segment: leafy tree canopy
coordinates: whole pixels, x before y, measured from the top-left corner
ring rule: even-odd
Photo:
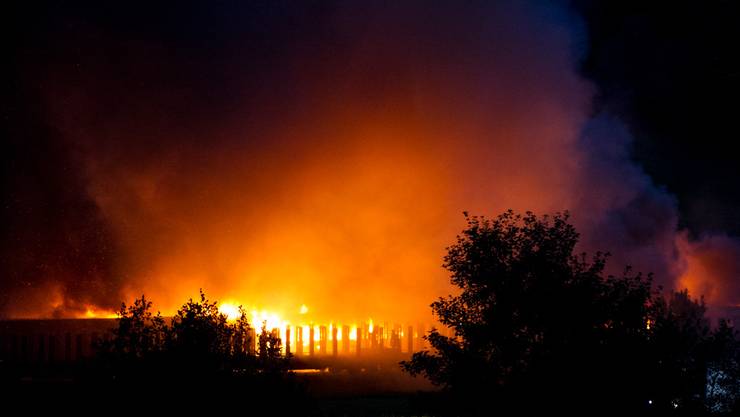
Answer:
[[[627,269],[621,277],[605,276],[604,271],[608,254],[597,253],[591,258],[574,252],[579,235],[569,221],[568,213],[540,217],[528,212],[523,215],[508,211],[493,219],[465,214],[468,225],[445,255],[444,264],[460,293],[436,300],[431,306],[440,323],[454,330],[454,337],[443,336],[436,328],[426,336],[432,349],[415,353],[410,361],[402,362],[402,368],[414,375],[423,375],[452,395],[473,412],[484,412],[490,407],[544,408],[623,409],[628,410],[703,409],[710,334],[703,303],[682,292],[663,298],[660,288],[652,289],[651,277]]]

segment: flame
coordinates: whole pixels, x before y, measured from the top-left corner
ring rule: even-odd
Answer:
[[[374,333],[374,329],[373,320],[371,319],[369,319],[369,325],[368,329],[369,333]]]
[[[304,304],[302,304],[299,311],[299,314],[304,315],[309,311],[308,307]]]
[[[224,303],[219,306],[219,312],[224,315],[225,315],[228,321],[236,321],[240,316],[239,307],[233,304],[229,303]]]
[[[86,318],[90,319],[97,318],[114,319],[120,316],[118,314],[111,311],[101,310],[96,308],[92,306],[87,306],[85,312],[77,318]]]
[[[260,330],[264,324],[268,331],[275,329],[279,329],[283,330],[288,324],[288,322],[282,319],[279,314],[265,310],[258,311],[253,309],[251,313],[252,318],[251,322],[253,326]]]
[[[303,330],[302,329],[303,337],[303,347],[306,348],[310,345],[309,338],[309,327],[308,325],[304,325],[302,326]]]
[[[259,334],[263,326],[269,332],[277,331],[279,337],[283,342],[282,351],[285,352],[285,345],[288,340],[288,330],[290,327],[289,321],[283,319],[280,314],[272,311],[253,309],[248,314],[248,320],[251,326]],[[218,308],[220,313],[226,316],[227,320],[233,322],[240,318],[241,314],[240,308],[243,304],[231,301],[229,302],[221,303]],[[290,341],[292,345],[296,339],[295,331],[290,336]]]

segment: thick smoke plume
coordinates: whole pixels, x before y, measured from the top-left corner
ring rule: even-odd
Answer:
[[[730,237],[709,236],[695,242],[679,229],[675,198],[652,182],[629,158],[630,138],[622,122],[607,115],[590,115],[594,88],[578,75],[577,67],[585,40],[577,18],[564,8],[517,2],[372,4],[363,7],[274,5],[253,10],[182,10],[170,16],[165,9],[126,24],[105,24],[86,16],[60,16],[68,25],[51,42],[57,53],[25,75],[27,83],[42,82],[43,116],[64,159],[60,182],[87,209],[59,215],[67,223],[92,228],[92,233],[52,231],[74,240],[50,239],[26,258],[18,257],[5,268],[24,271],[24,285],[8,285],[5,315],[75,315],[89,307],[109,308],[144,292],[166,313],[203,287],[214,299],[235,301],[292,315],[305,303],[316,320],[363,320],[369,317],[423,319],[429,315],[428,303],[450,291],[440,258],[464,223],[462,211],[491,216],[509,208],[540,213],[569,210],[582,236],[581,249],[609,251],[614,274],[628,264],[638,270],[655,273],[656,281],[667,287],[688,286],[695,295],[705,294],[709,303],[738,304],[738,242]],[[46,255],[75,253],[96,255],[94,264],[82,256],[76,265]],[[40,261],[53,264],[47,269],[25,267]]]

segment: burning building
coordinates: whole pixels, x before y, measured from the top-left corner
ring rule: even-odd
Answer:
[[[23,54],[15,65],[23,72],[19,94],[34,98],[26,104],[39,119],[18,127],[19,168],[9,182],[8,230],[2,241],[0,312],[4,318],[104,317],[121,303],[145,293],[166,316],[174,313],[181,302],[205,287],[232,309],[237,302],[279,315],[253,318],[279,330],[297,355],[363,352],[379,348],[416,350],[422,327],[406,323],[432,323],[429,302],[452,291],[440,261],[464,221],[460,213],[496,214],[510,208],[541,213],[569,210],[582,237],[580,250],[611,250],[613,273],[627,265],[654,275],[666,288],[687,287],[719,308],[740,304],[736,292],[738,243],[731,237],[691,237],[680,227],[676,198],[653,182],[630,158],[631,137],[623,122],[607,114],[591,115],[594,87],[576,71],[583,33],[576,16],[563,7],[513,2],[420,5],[407,4],[313,7],[262,9],[252,5],[229,13],[182,10],[205,19],[197,26],[166,19],[172,10],[153,9],[151,23],[106,26],[79,10],[58,13],[49,25],[60,30],[40,35],[37,54]],[[300,306],[311,305],[311,320],[301,319]],[[158,23],[169,21],[167,36]],[[389,320],[370,324],[368,316]]]

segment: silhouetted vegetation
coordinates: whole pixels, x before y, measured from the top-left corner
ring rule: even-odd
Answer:
[[[229,374],[235,372],[286,372],[289,358],[281,354],[281,339],[263,324],[259,336],[254,331],[243,308],[239,307],[240,316],[231,322],[219,311],[217,301],[209,301],[202,291],[198,301],[189,299],[168,322],[160,313],[154,314],[151,310],[152,303],[143,296],[128,307],[123,303],[118,314],[118,327],[112,330],[113,337],[101,343],[98,350],[99,359],[123,373],[127,372],[135,362],[146,363],[152,361],[170,364],[172,369],[179,369],[180,365],[187,364],[188,372],[217,372]],[[250,353],[250,347],[257,349]]]
[[[208,300],[202,291],[199,300],[189,299],[171,319],[151,312],[152,303],[143,296],[130,306],[122,305],[119,312],[118,327],[113,330],[113,337],[101,343],[98,349],[96,372],[92,383],[113,383],[115,388],[131,394],[131,390],[160,389],[177,386],[181,394],[193,394],[202,401],[217,399],[227,393],[240,395],[240,398],[266,401],[290,400],[280,406],[283,411],[310,412],[306,394],[288,370],[289,358],[281,353],[281,342],[277,335],[262,325],[261,333],[257,336],[247,318],[244,310],[240,307],[240,316],[231,322],[218,309],[218,302]],[[213,406],[225,407],[226,403],[218,403]]]
[[[619,277],[603,275],[608,254],[598,253],[591,258],[573,253],[579,236],[568,220],[568,214],[538,217],[530,213],[522,216],[509,211],[493,219],[466,215],[467,227],[448,250],[443,265],[450,271],[452,283],[461,289],[458,295],[441,298],[430,306],[440,322],[454,330],[454,336],[448,337],[433,329],[426,337],[433,349],[415,353],[410,361],[402,362],[402,368],[414,375],[422,375],[443,388],[451,414],[489,414],[496,410],[575,410],[597,412],[676,412],[696,414],[708,411],[738,411],[738,339],[734,329],[724,320],[715,331],[711,331],[703,302],[692,299],[686,291],[663,295],[661,289],[652,287],[651,279],[628,269]]]

